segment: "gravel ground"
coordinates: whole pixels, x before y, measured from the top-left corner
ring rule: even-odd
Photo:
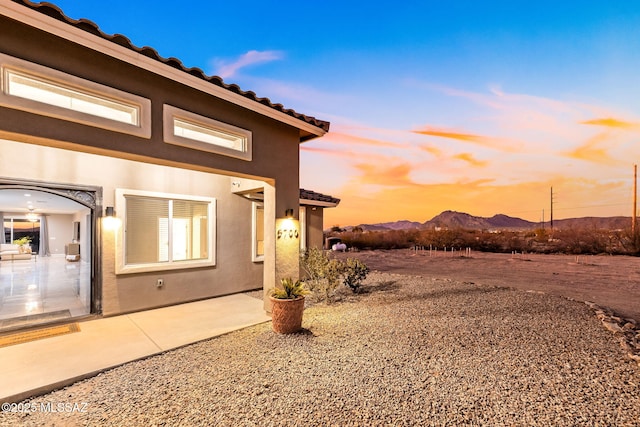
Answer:
[[[441,279],[371,273],[362,294],[352,295],[345,289],[334,304],[316,304],[306,309],[302,333],[284,336],[273,333],[269,322],[116,368],[53,393],[20,403],[24,406],[43,403],[68,404],[74,412],[16,414],[0,412],[0,425],[175,426],[227,426],[404,425],[579,426],[640,426],[640,366],[626,355],[613,332],[605,327],[589,305],[557,296]]]

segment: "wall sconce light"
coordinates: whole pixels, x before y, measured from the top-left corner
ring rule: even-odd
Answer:
[[[288,219],[293,219],[294,215],[294,213],[293,209],[286,209],[285,213],[285,217],[290,218]]]
[[[115,216],[115,212],[114,207],[106,207],[105,212],[105,216],[103,219],[103,225],[105,228],[105,230],[113,231],[117,230],[120,225],[120,220]]]
[[[108,206],[105,210],[105,215],[102,219],[102,224],[106,230],[115,231],[120,227],[120,220],[116,216],[116,212],[113,206]]]

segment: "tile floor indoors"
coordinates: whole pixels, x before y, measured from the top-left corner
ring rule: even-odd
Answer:
[[[35,255],[29,260],[0,260],[0,332],[18,327],[27,326],[58,319],[86,315],[90,310],[90,263],[84,261],[72,262],[67,261],[64,256],[56,255],[45,257]]]

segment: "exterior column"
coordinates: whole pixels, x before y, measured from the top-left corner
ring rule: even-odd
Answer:
[[[264,191],[265,205],[265,250],[264,273],[264,294],[265,310],[270,313],[271,307],[269,297],[269,291],[275,287],[280,286],[281,279],[286,278],[298,279],[300,274],[299,265],[301,232],[299,220],[296,218],[299,210],[299,191],[296,185],[295,192],[278,190],[286,194],[280,194],[276,197],[275,187],[266,184]],[[288,208],[292,211],[291,217],[286,217]]]
[[[269,298],[269,291],[274,288],[276,283],[276,246],[275,239],[276,235],[275,228],[276,219],[275,198],[275,186],[265,183],[263,193],[264,191],[264,248],[265,254],[263,264],[263,298],[265,311],[269,313],[271,310],[271,304]]]

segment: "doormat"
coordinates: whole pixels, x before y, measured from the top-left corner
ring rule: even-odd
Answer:
[[[50,327],[34,330],[14,333],[3,336],[0,336],[0,348],[3,347],[24,343],[37,340],[81,331],[78,323],[72,323],[63,325]]]
[[[50,312],[16,317],[0,320],[0,329],[20,327],[38,323],[55,321],[70,318],[71,314],[69,310],[62,310]]]

